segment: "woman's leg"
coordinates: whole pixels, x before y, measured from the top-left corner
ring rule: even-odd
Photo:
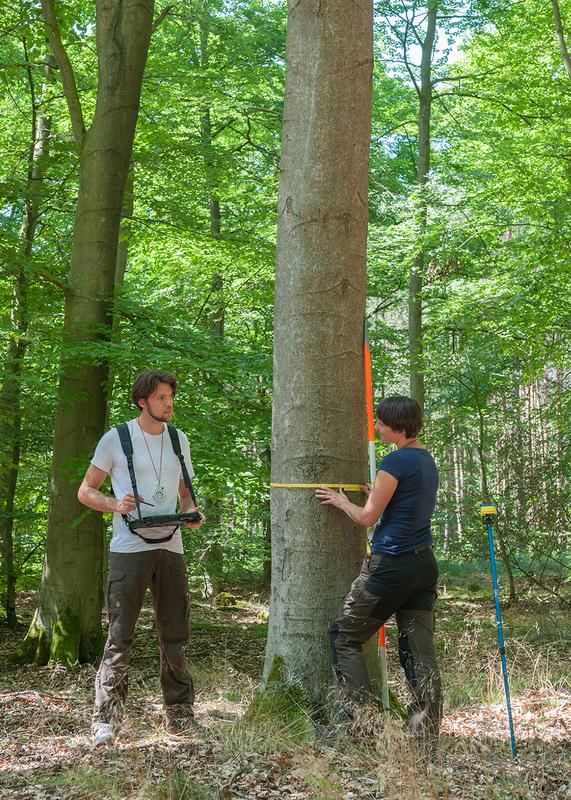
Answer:
[[[364,588],[370,574],[370,559],[365,559],[360,572],[338,610],[330,630],[330,640],[333,664],[340,686],[362,699],[371,692],[370,681],[362,651],[364,643],[370,639],[383,623],[371,614],[379,602],[379,597],[369,592]]]
[[[434,646],[434,620],[433,605],[437,595],[436,590],[437,568],[433,554],[429,553],[423,558],[426,587],[412,596],[397,612],[399,659],[413,696],[413,701],[408,710],[410,723],[414,732],[422,736],[431,747],[437,742],[442,713],[442,683]]]
[[[411,566],[408,559],[374,555],[369,559],[364,560],[361,571],[339,609],[330,630],[333,663],[340,684],[359,700],[371,694],[371,685],[363,655],[363,646],[379,629],[394,612],[407,600],[417,587],[417,582],[411,578]]]

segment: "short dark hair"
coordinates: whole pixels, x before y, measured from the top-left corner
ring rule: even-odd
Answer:
[[[403,431],[408,438],[412,438],[418,435],[423,426],[423,416],[422,411],[418,403],[409,397],[405,396],[391,396],[383,399],[376,409],[376,415],[381,422],[395,431]]]
[[[141,411],[138,400],[147,399],[156,389],[160,383],[167,383],[171,388],[174,396],[177,390],[177,381],[175,375],[168,372],[156,370],[146,370],[137,376],[132,388],[131,397],[133,404]]]

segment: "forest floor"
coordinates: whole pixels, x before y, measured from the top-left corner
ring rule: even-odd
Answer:
[[[140,619],[132,662],[126,724],[116,747],[92,749],[89,734],[95,670],[89,664],[72,669],[7,666],[6,659],[21,641],[35,605],[34,592],[21,594],[19,612],[23,625],[17,632],[1,628],[0,673],[0,797],[4,800],[71,800],[140,798],[156,800],[351,800],[430,800],[434,798],[563,800],[571,797],[571,709],[570,654],[571,626],[569,615],[556,601],[523,594],[520,603],[503,611],[519,763],[512,760],[497,644],[493,601],[485,575],[449,581],[444,575],[439,599],[437,640],[445,685],[445,714],[437,759],[424,770],[404,725],[398,719],[385,726],[380,718],[367,735],[329,741],[312,735],[310,724],[294,714],[290,720],[244,716],[260,680],[267,625],[267,607],[257,595],[240,597],[229,609],[204,601],[194,601],[192,638],[188,651],[198,692],[196,710],[199,727],[187,737],[172,737],[163,729],[158,680],[158,654],[151,607],[146,606]],[[396,657],[396,631],[390,622],[387,629],[391,686],[405,702],[406,692]]]

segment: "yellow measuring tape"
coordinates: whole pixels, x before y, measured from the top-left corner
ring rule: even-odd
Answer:
[[[315,483],[297,483],[293,484],[287,483],[277,483],[273,482],[269,484],[273,488],[308,488],[306,489],[319,488],[323,486],[330,488],[341,488],[347,491],[355,492],[359,492],[362,487],[358,484],[347,484],[321,483],[323,484]]]

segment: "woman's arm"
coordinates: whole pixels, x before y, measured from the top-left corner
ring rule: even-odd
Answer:
[[[362,507],[350,502],[343,490],[336,491],[325,486],[320,487],[315,494],[319,502],[323,505],[332,505],[342,510],[356,523],[368,528],[379,519],[392,497],[398,484],[398,480],[388,472],[381,470],[376,475],[375,482],[364,506]]]

